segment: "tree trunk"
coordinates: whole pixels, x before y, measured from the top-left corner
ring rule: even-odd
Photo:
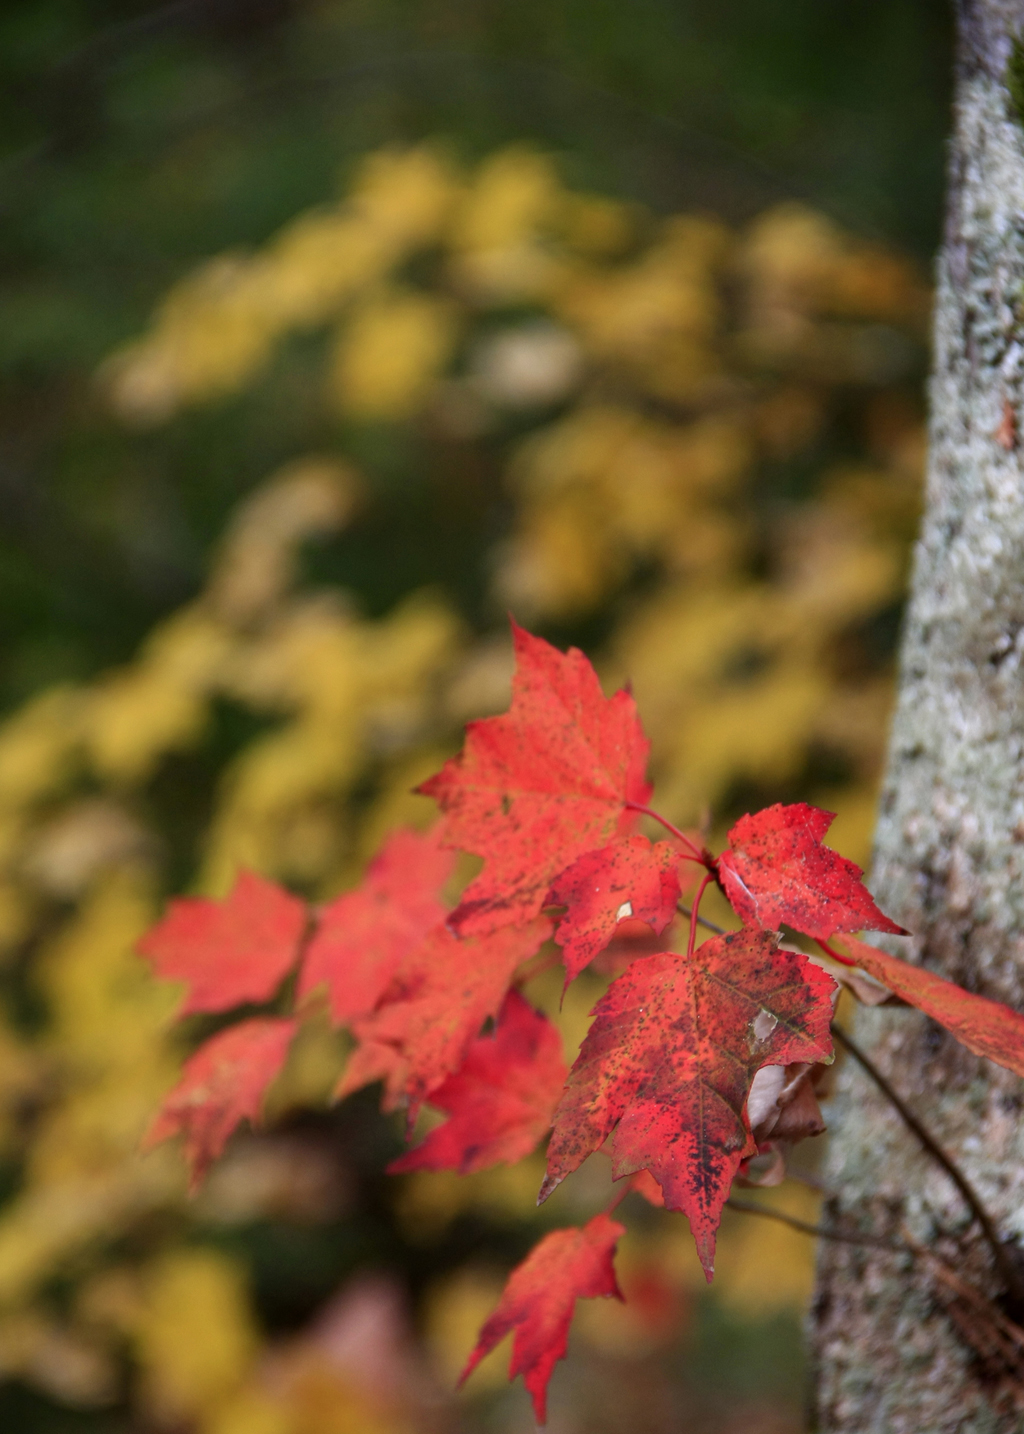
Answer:
[[[1024,25],[1024,0],[958,0],[959,52],[946,233],[939,261],[926,513],[916,558],[871,885],[883,909],[915,933],[913,941],[890,948],[964,985],[1024,1011],[1024,128],[1007,88],[1024,68],[1014,40]],[[826,1244],[821,1251],[812,1333],[817,1369],[817,1427],[825,1434],[974,1434],[1024,1429],[1024,1399],[1015,1401],[1004,1363],[980,1356],[985,1320],[970,1315],[967,1335],[956,1324],[965,1317],[924,1261],[850,1245]],[[1024,1092],[1018,1078],[970,1054],[919,1013],[892,1009],[859,1014],[857,1034],[895,1085],[962,1166],[1007,1240],[1024,1237]],[[898,1240],[902,1223],[920,1243],[935,1245],[978,1289],[999,1293],[990,1256],[955,1189],[849,1059],[838,1076],[828,1179],[836,1195],[824,1217]]]

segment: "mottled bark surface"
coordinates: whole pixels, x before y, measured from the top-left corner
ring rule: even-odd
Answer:
[[[972,989],[1024,1008],[1024,449],[1024,133],[1004,86],[1015,37],[1024,24],[1024,0],[976,0],[960,5],[961,40],[946,239],[939,263],[929,471],[925,520],[916,558],[872,884],[882,908],[917,934],[913,942],[890,947]],[[817,1427],[825,1434],[963,1434],[1024,1429],[1024,1403],[1015,1409],[954,1327],[927,1269],[895,1255],[831,1244],[822,1250],[812,1332],[817,1368]],[[862,1012],[857,1031],[878,1062],[966,1170],[1006,1237],[1024,1242],[1024,1105],[1021,1081],[968,1053],[917,1012]],[[920,1154],[914,1140],[849,1062],[838,1079],[828,1179],[839,1196],[829,1215],[895,1236],[903,1220],[920,1242],[936,1244],[977,1285],[992,1292],[991,1260],[949,1180]]]

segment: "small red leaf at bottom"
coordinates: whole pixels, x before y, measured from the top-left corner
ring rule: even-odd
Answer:
[[[179,1132],[184,1136],[185,1155],[190,1168],[190,1191],[194,1194],[210,1164],[220,1155],[229,1137],[243,1118],[257,1122],[266,1089],[282,1068],[297,1025],[296,1021],[270,1018],[252,1018],[219,1033],[202,1045],[184,1065],[182,1079],[166,1098],[144,1141],[146,1149]]]
[[[566,1356],[569,1328],[577,1299],[610,1296],[623,1299],[614,1274],[613,1262],[616,1243],[626,1228],[602,1212],[581,1228],[560,1229],[546,1235],[511,1274],[496,1310],[484,1325],[459,1381],[463,1383],[475,1367],[510,1331],[515,1330],[509,1379],[521,1373],[531,1395],[538,1424],[545,1425],[547,1388],[555,1363]]]

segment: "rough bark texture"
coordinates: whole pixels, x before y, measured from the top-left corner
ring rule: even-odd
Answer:
[[[917,934],[891,948],[967,986],[1024,1010],[1024,192],[1024,133],[1004,82],[1024,16],[1024,0],[960,0],[960,44],[947,231],[938,269],[930,456],[925,519],[916,557],[872,883],[882,908]],[[980,1361],[956,1326],[929,1269],[899,1256],[834,1244],[822,1249],[812,1331],[817,1363],[817,1428],[830,1434],[984,1434],[1024,1429],[1024,1399],[1016,1403],[996,1361]],[[858,1032],[883,1069],[963,1166],[1006,1237],[1024,1243],[1024,1093],[1019,1079],[967,1053],[917,1012],[862,1012]],[[826,1215],[895,1237],[903,1220],[921,1243],[935,1243],[980,1289],[998,1291],[988,1254],[950,1181],[918,1152],[914,1139],[849,1061],[838,1080],[828,1182],[840,1195]]]

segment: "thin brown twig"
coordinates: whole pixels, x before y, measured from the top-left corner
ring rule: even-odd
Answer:
[[[903,1225],[900,1230],[903,1244],[865,1235],[857,1235],[828,1227],[815,1225],[766,1206],[729,1197],[725,1207],[775,1220],[810,1236],[853,1245],[881,1249],[926,1261],[939,1281],[972,1312],[971,1318],[956,1317],[954,1307],[948,1311],[973,1349],[982,1354],[998,1354],[1007,1369],[1019,1380],[1024,1372],[1024,1330],[1012,1320],[988,1297],[967,1282],[935,1252],[919,1243]],[[983,1337],[988,1334],[987,1346]]]
[[[912,1253],[907,1246],[871,1236],[854,1234],[804,1221],[779,1210],[755,1202],[742,1200],[731,1196],[725,1202],[726,1208],[775,1220],[810,1236],[856,1245],[860,1245],[889,1250],[896,1253]]]
[[[999,1237],[993,1221],[967,1178],[914,1113],[908,1107],[886,1078],[854,1040],[834,1022],[832,1028],[833,1035],[865,1070],[925,1149],[950,1177],[979,1224],[1008,1290],[1018,1299],[1024,1299],[1024,1282]]]
[[[698,914],[695,919],[697,924],[717,935],[727,935],[726,929]],[[694,919],[693,909],[680,901],[677,905],[677,910],[688,920]]]

